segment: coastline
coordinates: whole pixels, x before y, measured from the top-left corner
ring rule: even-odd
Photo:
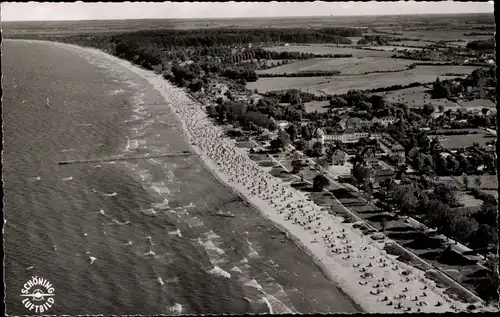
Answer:
[[[95,49],[60,43],[50,42],[51,44],[66,48],[86,50],[100,58],[106,58],[132,71],[146,80],[160,93],[182,126],[187,143],[199,156],[204,165],[220,182],[243,198],[282,231],[289,233],[291,240],[307,253],[329,278],[338,284],[340,290],[356,303],[365,312],[399,312],[393,308],[387,305],[364,291],[372,287],[358,285],[359,275],[358,270],[353,267],[353,261],[340,260],[341,255],[330,255],[327,247],[320,243],[307,241],[316,241],[316,237],[301,226],[285,222],[272,204],[252,193],[245,185],[234,182],[230,176],[226,175],[222,170],[228,166],[221,167],[209,155],[218,155],[228,149],[230,155],[240,158],[247,156],[245,150],[236,148],[231,140],[221,138],[222,132],[220,127],[214,127],[206,116],[203,106],[195,102],[181,89],[174,86],[158,75],[134,65],[129,62]],[[450,299],[439,290],[431,291],[436,288],[434,282],[430,281],[417,272],[413,275],[420,275],[418,279],[418,290],[423,285],[428,286],[428,293],[429,305],[421,308],[423,312],[438,312],[453,311],[452,305],[464,309],[464,304]],[[342,223],[340,219],[327,219],[333,217],[319,211],[317,206],[310,202],[304,202],[328,221],[334,228],[341,229],[354,241],[353,246],[359,247],[363,245],[374,249],[375,253],[374,257],[391,258],[367,237],[363,237],[359,232]],[[215,133],[211,137],[215,137],[214,144],[220,143],[222,149],[215,149],[207,150],[193,143],[199,144],[198,140],[202,139],[199,134],[192,135],[191,131],[201,131],[200,127],[206,128]],[[290,187],[261,169],[262,177],[269,178],[269,183],[277,187]],[[287,188],[294,200],[304,200],[304,195],[291,188]],[[393,259],[388,259],[401,267],[414,271],[418,270]],[[393,277],[398,275],[373,272],[377,277],[393,276],[392,280],[398,284]],[[436,297],[445,302],[439,307],[433,306]],[[248,157],[244,164],[259,166]],[[386,295],[391,296],[399,292],[386,289]],[[411,307],[410,298],[404,302],[403,307]]]

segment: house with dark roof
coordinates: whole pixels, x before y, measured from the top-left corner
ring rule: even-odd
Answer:
[[[334,151],[334,152],[332,156],[332,164],[335,165],[344,165],[346,160],[346,156],[347,156],[346,152],[338,148]]]

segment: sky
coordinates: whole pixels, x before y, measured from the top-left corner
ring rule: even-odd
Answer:
[[[80,1],[73,3],[38,3],[34,2],[20,3],[2,2],[1,7],[1,21],[35,21],[68,20],[138,19],[147,18],[151,19],[222,18],[251,17],[279,17],[341,15],[386,15],[409,14],[494,13],[493,1],[483,2],[454,2],[450,1],[434,2],[417,2],[413,1],[385,2],[324,2],[320,1],[299,3],[300,2],[234,2],[216,3],[204,2],[192,3],[188,2],[138,3],[125,2],[121,3],[84,3]]]

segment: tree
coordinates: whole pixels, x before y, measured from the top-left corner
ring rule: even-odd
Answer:
[[[288,145],[290,144],[290,136],[286,131],[280,130],[278,133],[278,137],[280,140],[282,144],[283,149],[284,148]]]
[[[442,113],[445,111],[445,107],[443,105],[439,105],[438,108],[439,112]]]
[[[211,105],[210,105],[206,107],[206,110],[209,117],[213,118],[217,116],[217,113],[215,107]]]
[[[475,249],[487,249],[498,244],[498,231],[496,227],[488,224],[480,224],[475,232],[469,238],[470,242],[470,246]]]
[[[287,127],[286,131],[289,135],[290,137],[290,141],[293,142],[294,142],[297,136],[297,128],[294,124],[291,124]]]
[[[469,190],[469,180],[467,176],[468,175],[463,175],[463,180],[464,186],[466,190]]]
[[[430,117],[435,110],[433,106],[429,104],[425,104],[422,109],[422,113],[427,117]]]
[[[312,156],[316,157],[320,157],[323,153],[323,144],[319,142],[317,142],[313,144],[312,149]]]
[[[292,169],[292,173],[296,174],[297,173],[301,170],[303,166],[301,161],[298,159],[293,159],[291,163]]]
[[[309,127],[306,125],[305,125],[301,127],[301,135],[303,139],[307,141],[311,140],[312,137],[311,134]]]
[[[482,183],[481,177],[479,176],[477,176],[474,180],[474,182],[477,188],[479,189],[481,187]]]
[[[318,175],[314,177],[313,182],[313,189],[317,191],[322,191],[323,189],[324,188],[330,185],[330,181],[323,175],[322,174],[318,174]]]
[[[300,139],[298,140],[293,144],[295,144],[295,148],[300,151],[303,151],[306,147],[306,142],[304,140]]]
[[[275,150],[279,150],[284,147],[283,146],[282,140],[280,138],[276,138],[271,141],[270,144],[271,149]]]

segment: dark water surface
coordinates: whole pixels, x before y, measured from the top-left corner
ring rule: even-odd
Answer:
[[[4,189],[6,302],[8,315],[28,314],[20,295],[24,283],[34,275],[51,281],[55,289],[55,305],[47,312],[51,314],[168,314],[296,312],[354,312],[358,309],[321,272],[311,260],[267,220],[214,179],[197,158],[165,158],[67,165],[57,165],[55,161],[178,152],[188,149],[180,129],[157,93],[136,75],[107,61],[99,61],[89,53],[47,44],[12,41],[5,41],[2,48],[4,141],[3,164]],[[219,211],[234,213],[234,218],[214,216]]]

